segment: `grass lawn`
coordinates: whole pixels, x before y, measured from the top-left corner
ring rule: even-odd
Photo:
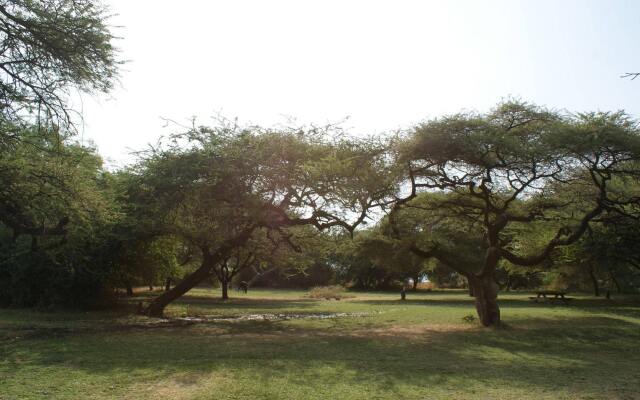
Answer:
[[[408,301],[399,301],[396,293],[355,293],[355,297],[338,301],[308,299],[304,291],[251,290],[248,294],[231,293],[232,299],[224,303],[216,299],[220,292],[198,288],[167,310],[171,317],[198,316],[221,317],[215,320],[188,324],[160,323],[124,312],[44,313],[21,310],[0,310],[0,399],[341,399],[640,399],[640,298],[598,299],[578,296],[569,306],[531,303],[526,293],[500,295],[504,326],[498,329],[481,328],[476,321],[466,322],[464,316],[475,315],[471,299],[463,292],[450,291],[408,294]],[[245,317],[257,314],[268,314],[265,321]],[[336,318],[319,318],[328,313],[341,313]]]

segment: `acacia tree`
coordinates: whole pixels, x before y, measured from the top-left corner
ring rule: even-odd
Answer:
[[[92,293],[90,289],[103,289],[110,267],[107,255],[112,252],[108,245],[113,226],[120,220],[121,213],[109,173],[103,170],[101,158],[90,149],[67,143],[59,143],[53,133],[46,136],[34,129],[20,132],[27,140],[18,142],[12,150],[0,148],[0,303],[26,306],[60,304],[85,304],[98,297],[98,293]],[[50,156],[54,148],[57,157]]]
[[[107,22],[107,10],[96,0],[2,0],[0,4],[0,230],[11,231],[7,242],[0,241],[0,247],[6,247],[9,259],[0,261],[0,267],[14,265],[13,279],[30,263],[40,257],[42,271],[58,263],[76,267],[86,261],[88,254],[101,247],[79,249],[98,238],[92,230],[114,219],[115,209],[113,199],[104,186],[108,184],[107,174],[102,171],[102,161],[92,149],[79,147],[66,138],[74,132],[74,114],[68,98],[72,90],[92,93],[109,91],[117,77],[119,62]],[[21,263],[13,263],[17,242],[30,237],[30,253],[21,255]],[[48,242],[46,247],[74,242],[77,246],[66,245],[64,254],[45,251],[39,242]],[[20,284],[7,283],[8,290],[30,284],[26,280]],[[70,238],[74,233],[83,232],[75,242]],[[43,286],[48,286],[53,277],[43,281]],[[62,276],[64,268],[60,267],[55,271]],[[72,257],[72,249],[79,250]]]
[[[176,135],[168,146],[152,150],[138,167],[140,189],[137,199],[155,219],[158,227],[189,242],[201,251],[201,265],[173,288],[153,300],[147,309],[149,316],[161,316],[166,305],[178,298],[209,276],[215,268],[231,256],[234,250],[243,246],[260,230],[273,231],[308,225],[321,230],[341,228],[351,232],[367,218],[367,213],[389,194],[391,181],[385,174],[387,160],[380,146],[370,141],[353,141],[331,134],[330,129],[292,130],[267,130],[254,127],[241,128],[234,124],[222,124],[215,128],[198,128],[181,135]]]
[[[235,276],[251,268],[255,275],[262,275],[268,273],[272,270],[278,268],[277,264],[284,267],[289,265],[287,258],[291,258],[290,251],[302,251],[294,238],[296,228],[266,229],[262,228],[255,231],[250,239],[243,245],[228,252],[226,257],[214,266],[212,272],[221,283],[222,299],[228,299],[228,288]]]
[[[114,38],[107,24],[108,10],[97,0],[2,0],[0,4],[0,145],[7,145],[19,138],[19,131],[24,125],[36,122],[40,126],[47,126],[51,123],[63,128],[69,128],[73,122],[73,112],[69,106],[69,92],[74,88],[84,92],[108,92],[117,78],[120,62],[117,58],[117,51],[113,45]]]
[[[413,282],[413,290],[417,290],[417,284],[425,273],[425,260],[421,257],[407,251],[395,241],[384,235],[385,223],[372,229],[359,231],[353,241],[343,239],[335,251],[336,262],[341,268],[341,278],[346,281],[350,281],[357,287],[368,289],[388,289],[400,281],[404,282],[410,277]]]
[[[503,259],[520,266],[536,266],[548,259],[556,248],[574,243],[586,232],[591,221],[606,210],[624,207],[638,202],[639,197],[612,190],[615,179],[638,179],[638,170],[633,163],[640,156],[640,140],[636,123],[623,113],[596,113],[564,116],[522,103],[508,101],[487,114],[460,114],[428,122],[416,127],[397,147],[397,162],[405,168],[408,194],[398,198],[390,219],[396,237],[422,237],[408,245],[412,252],[426,258],[433,257],[466,276],[474,294],[477,311],[483,326],[495,325],[500,321],[495,274],[499,262]],[[398,224],[394,225],[394,215],[411,209],[416,220],[409,236]],[[539,247],[524,246],[528,228],[542,225],[547,233],[541,236]],[[446,243],[430,234],[444,229],[450,231],[456,240]]]

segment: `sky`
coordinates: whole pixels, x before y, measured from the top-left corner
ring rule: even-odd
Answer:
[[[462,111],[487,111],[504,99],[512,97],[565,112],[624,110],[640,118],[640,81],[619,78],[625,72],[640,71],[640,1],[623,0],[433,1],[375,1],[235,0],[223,1],[105,0],[114,16],[110,19],[124,63],[119,83],[109,95],[83,95],[73,103],[85,116],[79,140],[95,144],[111,169],[123,166],[135,159],[132,153],[181,128],[166,119],[187,124],[193,116],[199,125],[212,125],[217,114],[243,122],[268,126],[285,123],[320,124],[341,122],[354,135],[377,134],[409,127],[424,120]]]

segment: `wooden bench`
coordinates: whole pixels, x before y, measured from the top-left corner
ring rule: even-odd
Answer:
[[[567,292],[557,291],[544,290],[536,292],[537,296],[528,298],[537,302],[541,301],[555,303],[556,301],[560,301],[564,303],[564,304],[568,304],[573,298],[565,296]]]

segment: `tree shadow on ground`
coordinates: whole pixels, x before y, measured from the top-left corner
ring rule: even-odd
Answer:
[[[107,340],[106,335],[94,334],[51,340],[25,340],[0,349],[7,366],[17,374],[26,362],[30,368],[63,366],[92,374],[108,374],[113,371],[142,370],[153,371],[155,381],[160,381],[176,374],[192,373],[203,374],[236,374],[253,376],[257,385],[285,375],[292,384],[311,385],[319,372],[331,366],[336,372],[326,372],[335,382],[362,385],[390,393],[402,385],[416,386],[416,390],[426,387],[461,382],[471,388],[480,384],[505,385],[551,391],[570,385],[576,393],[602,393],[603,386],[633,382],[637,375],[634,369],[640,361],[636,346],[640,338],[638,325],[613,318],[589,316],[561,320],[540,318],[513,323],[504,329],[452,329],[445,331],[429,329],[406,331],[328,329],[322,330],[272,321],[252,321],[209,323],[180,328],[171,328],[148,332],[121,332],[115,340]]]
[[[540,308],[569,307],[595,313],[611,313],[636,317],[640,317],[640,298],[628,298],[616,300],[597,299],[587,298],[574,298],[566,303],[561,301],[551,301],[547,302],[531,300],[526,294],[522,294],[522,298],[510,298],[498,297],[498,302],[501,307],[518,308]],[[413,306],[425,306],[474,307],[474,297],[455,298],[447,297],[443,298],[433,297],[422,297],[412,298],[408,293],[406,300],[395,299],[391,300],[373,299],[359,299],[349,300],[350,302],[371,305],[392,305],[390,304]]]
[[[273,309],[296,308],[306,308],[314,305],[317,301],[312,299],[287,299],[233,298],[225,300],[218,298],[214,298],[198,296],[184,295],[174,304],[181,305],[214,306],[224,308],[238,308],[242,309],[247,308]]]

